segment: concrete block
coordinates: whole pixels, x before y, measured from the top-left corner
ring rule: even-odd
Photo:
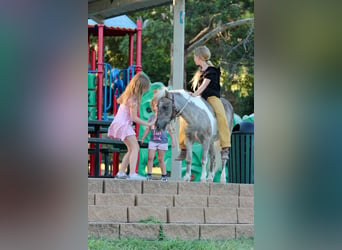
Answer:
[[[241,184],[234,184],[230,183],[226,184],[216,183],[210,183],[210,195],[221,195],[234,196],[238,196],[239,194],[239,185]]]
[[[236,238],[240,238],[243,237],[247,238],[250,237],[254,237],[254,224],[237,224],[236,227]]]
[[[115,194],[111,193],[106,193],[104,194],[96,194],[95,197],[95,204],[98,205],[102,205],[121,206],[134,206],[135,204],[135,195],[133,194],[123,194],[119,193]]]
[[[88,205],[95,205],[95,194],[93,193],[88,193]]]
[[[233,224],[237,223],[237,212],[235,208],[228,208],[214,207],[204,208],[205,216],[205,223],[208,224]]]
[[[168,215],[169,223],[185,223],[194,224],[199,223],[203,224],[204,222],[204,213],[203,208],[195,208],[175,207],[171,207],[169,208],[168,209]]]
[[[235,239],[235,224],[226,225],[218,224],[203,224],[201,225],[200,226],[200,239],[203,240],[224,240]]]
[[[103,185],[104,179],[100,178],[88,178],[88,193],[103,193]]]
[[[119,228],[120,224],[116,223],[89,223],[88,226],[88,237],[90,237],[90,236],[98,238],[103,237],[107,237],[112,238],[119,239]]]
[[[178,194],[181,195],[209,195],[209,183],[191,182],[179,182],[178,185]]]
[[[167,222],[167,216],[166,207],[142,207],[138,206],[140,207],[128,207],[128,222],[132,223],[133,222],[138,222],[141,220],[149,219],[149,218],[153,217],[155,220],[163,222]]]
[[[208,196],[204,195],[175,195],[174,197],[175,203],[175,207],[207,207],[208,205]]]
[[[148,194],[137,194],[136,197],[136,206],[145,206],[164,207],[172,207],[173,205],[173,195],[168,195],[162,194],[164,195]]]
[[[237,208],[238,206],[238,196],[225,196],[211,195],[209,196],[208,197],[208,206],[211,207],[222,207]]]
[[[243,196],[254,196],[254,184],[240,184],[240,194],[238,195]]]
[[[171,239],[191,240],[198,240],[199,238],[199,225],[179,224],[162,224],[162,231],[166,238]]]
[[[254,209],[250,208],[239,208],[237,209],[238,219],[238,223],[241,224],[254,224]]]
[[[88,221],[91,222],[127,222],[127,207],[110,206],[98,205],[94,206],[90,205],[88,207]]]
[[[137,194],[141,194],[142,192],[142,181],[132,180],[109,179],[105,179],[104,182],[104,193],[121,193],[126,194],[130,193]]]
[[[159,237],[160,225],[158,224],[135,223],[129,223],[131,224],[121,224],[120,227],[120,238],[138,238],[152,240],[157,240]]]
[[[239,207],[242,208],[253,208],[254,210],[254,197],[239,197]]]
[[[173,195],[177,194],[177,189],[178,183],[173,181],[164,182],[158,181],[146,181],[144,182],[143,183],[143,193],[146,194],[158,194],[158,195],[162,194],[166,194]]]

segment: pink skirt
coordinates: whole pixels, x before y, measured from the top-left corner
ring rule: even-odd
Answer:
[[[123,141],[128,136],[134,135],[135,136],[136,134],[131,124],[120,124],[112,123],[108,129],[108,137],[113,138],[119,139]]]

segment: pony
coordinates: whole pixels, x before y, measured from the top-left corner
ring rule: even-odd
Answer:
[[[195,141],[200,143],[203,149],[201,159],[201,163],[202,169],[200,181],[203,182],[212,182],[214,178],[216,169],[215,166],[215,150],[214,142],[219,139],[216,119],[213,109],[209,103],[201,97],[197,96],[197,97],[190,95],[186,90],[167,90],[165,87],[154,94],[158,104],[158,115],[155,123],[156,129],[165,129],[169,122],[179,116],[186,121],[185,129],[186,139],[185,141],[187,153],[186,158],[186,172],[183,181],[190,181],[192,156],[192,145]],[[228,100],[221,98],[223,104],[226,112],[226,116],[231,135],[233,124],[234,115],[232,105]],[[220,180],[221,183],[226,183],[226,179],[225,168],[227,160],[221,158],[222,170]],[[208,151],[210,160],[208,179],[206,168]]]

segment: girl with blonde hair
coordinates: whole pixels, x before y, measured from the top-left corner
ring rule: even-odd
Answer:
[[[108,130],[108,137],[121,139],[125,144],[127,148],[127,152],[124,156],[119,170],[115,178],[125,179],[127,178],[137,180],[145,179],[145,177],[138,175],[135,171],[135,167],[137,163],[139,150],[139,146],[133,126],[133,122],[147,126],[152,126],[155,121],[146,122],[138,117],[137,112],[138,108],[139,108],[142,95],[149,90],[150,85],[150,81],[147,75],[143,72],[139,72],[133,77],[123,93],[118,99],[117,101],[120,105],[117,113]],[[125,172],[125,170],[128,166],[129,163],[130,167],[130,173],[128,177]]]
[[[211,54],[209,49],[205,46],[200,46],[195,49],[194,54],[194,60],[195,64],[199,66],[199,68],[194,75],[191,81],[194,93],[191,93],[191,95],[196,96],[200,96],[210,103],[214,110],[216,117],[218,126],[219,136],[221,148],[221,159],[228,159],[228,150],[231,145],[230,138],[230,132],[227,121],[225,113],[224,107],[220,98],[220,76],[221,72],[219,67],[215,67],[210,60]],[[184,160],[186,156],[185,138],[184,125],[185,121],[180,118],[179,139],[179,146],[181,151],[176,160]]]

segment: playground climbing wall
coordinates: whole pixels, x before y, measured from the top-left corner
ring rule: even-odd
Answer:
[[[96,105],[96,74],[92,73],[88,73],[88,119],[91,120],[96,120],[97,118],[97,114],[96,116],[97,110]]]

